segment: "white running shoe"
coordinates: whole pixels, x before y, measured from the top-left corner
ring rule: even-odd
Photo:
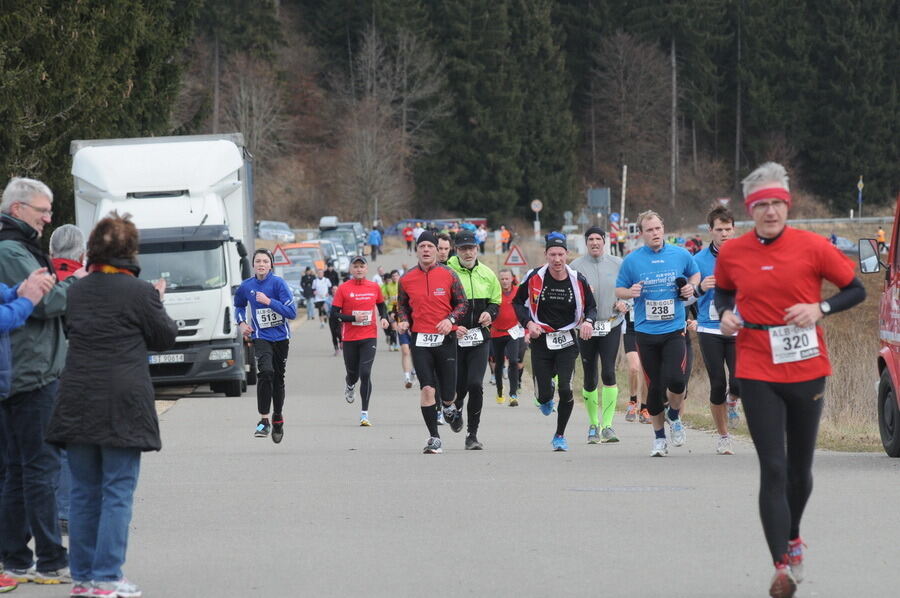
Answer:
[[[353,403],[355,399],[355,385],[345,385],[345,399],[347,403]]]
[[[442,454],[442,443],[440,438],[434,437],[430,437],[426,445],[423,450],[423,454]]]
[[[669,425],[670,429],[670,435],[672,440],[673,446],[678,447],[682,446],[685,442],[686,439],[685,428],[680,418],[672,420],[668,418],[668,413],[666,413],[666,421]]]
[[[730,436],[720,436],[717,440],[716,447],[716,451],[718,455],[734,455],[734,451],[731,438]]]
[[[667,445],[667,441],[663,438],[655,438],[654,440],[653,447],[650,454],[651,457],[663,457],[667,455],[668,451]]]

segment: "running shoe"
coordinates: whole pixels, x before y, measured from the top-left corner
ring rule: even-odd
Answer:
[[[680,417],[673,420],[669,419],[668,412],[666,412],[666,421],[670,427],[670,435],[674,446],[679,447],[683,445],[686,438],[685,429]]]
[[[653,447],[650,454],[651,457],[662,457],[666,456],[668,452],[667,441],[663,438],[655,438],[654,441]]]
[[[505,402],[505,398],[503,396],[499,395],[496,398],[497,405],[498,404],[502,404]]]
[[[142,592],[137,585],[124,578],[120,579],[122,580],[105,582],[93,582],[92,592],[91,597],[127,598],[141,598]]]
[[[440,409],[437,412],[437,425],[443,425],[446,423],[444,419],[443,413]]]
[[[776,565],[776,569],[770,585],[769,596],[772,598],[792,598],[796,592],[797,584],[787,563],[780,563]]]
[[[510,396],[509,405],[511,407],[515,407],[519,405],[519,403],[518,399],[516,395],[512,395]]]
[[[553,411],[553,401],[551,400],[544,403],[540,403],[536,398],[535,403],[536,405],[544,416],[549,416]]]
[[[347,403],[353,403],[355,399],[355,385],[351,385],[347,384],[345,387],[345,399]]]
[[[633,401],[629,401],[626,410],[626,414],[625,418],[627,422],[635,422],[637,413],[637,404]]]
[[[372,425],[371,424],[366,413],[362,413],[360,417],[360,424],[358,424],[362,427],[369,427]]]
[[[284,422],[283,418],[279,419],[273,419],[271,434],[272,441],[277,444],[281,442],[283,438],[284,434],[283,428]]]
[[[465,450],[483,450],[483,446],[481,442],[479,442],[474,434],[467,434],[465,441]]]
[[[563,452],[568,451],[568,445],[566,440],[564,436],[560,435],[555,435],[552,440],[551,443],[554,451],[559,452]]]
[[[30,568],[24,569],[7,568],[5,571],[6,576],[10,578],[18,584],[33,582],[36,575],[35,567]]]
[[[740,415],[737,408],[737,402],[727,401],[727,413],[728,429],[734,429],[739,425],[740,421]]]
[[[4,574],[0,574],[0,593],[10,592],[18,586],[18,582],[12,578]]]
[[[720,436],[717,440],[716,447],[716,451],[718,455],[734,455],[734,451],[731,438],[730,436]]]
[[[255,430],[254,436],[258,438],[264,438],[268,436],[270,431],[270,426],[269,421],[265,419],[261,419],[258,424]]]
[[[406,389],[408,389],[412,387],[412,378],[411,373],[408,372],[404,374],[404,385]]]
[[[601,443],[613,443],[620,442],[612,427],[608,426],[601,430]]]
[[[489,383],[492,385],[496,385],[496,379],[495,374],[492,373],[490,376]]]
[[[70,593],[70,598],[91,598],[94,596],[90,582],[86,581],[80,581],[78,582],[73,582],[74,584]]]
[[[591,425],[589,428],[587,439],[587,444],[596,444],[600,443],[600,438],[597,426]]]
[[[445,422],[449,424],[453,432],[457,433],[462,429],[463,423],[463,418],[461,413],[457,408],[455,404],[451,404],[442,408]]]
[[[73,583],[68,566],[60,569],[42,572],[43,571],[36,571],[32,581],[37,584],[51,585],[66,584]]]
[[[423,454],[438,454],[442,453],[442,443],[440,438],[436,437],[430,437],[427,443],[423,450]]]
[[[788,548],[788,560],[791,572],[793,577],[797,583],[801,583],[804,577],[803,562],[805,544],[802,539],[800,537],[789,541]]]
[[[650,415],[648,409],[645,408],[640,410],[639,415],[639,422],[643,424],[650,424],[652,420]]]

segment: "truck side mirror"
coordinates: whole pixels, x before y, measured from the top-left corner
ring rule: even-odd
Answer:
[[[860,272],[866,274],[879,272],[882,264],[879,259],[878,250],[878,242],[874,239],[859,239],[858,243]]]

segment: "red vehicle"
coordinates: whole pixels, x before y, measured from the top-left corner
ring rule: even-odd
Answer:
[[[878,358],[878,369],[880,377],[877,393],[877,409],[880,433],[883,446],[887,454],[892,457],[900,457],[900,396],[897,391],[900,387],[900,250],[898,223],[900,219],[900,197],[898,197],[897,210],[890,239],[890,244],[886,247],[875,239],[859,239],[859,255],[860,269],[862,273],[874,273],[885,269],[885,282],[880,302],[879,327],[880,348]],[[888,261],[882,261],[882,257]]]

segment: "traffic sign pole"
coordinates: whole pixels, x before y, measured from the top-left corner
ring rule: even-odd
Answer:
[[[531,202],[530,206],[532,210],[535,214],[534,226],[534,230],[535,240],[540,241],[540,226],[539,213],[542,209],[542,203],[539,199],[535,199]]]

